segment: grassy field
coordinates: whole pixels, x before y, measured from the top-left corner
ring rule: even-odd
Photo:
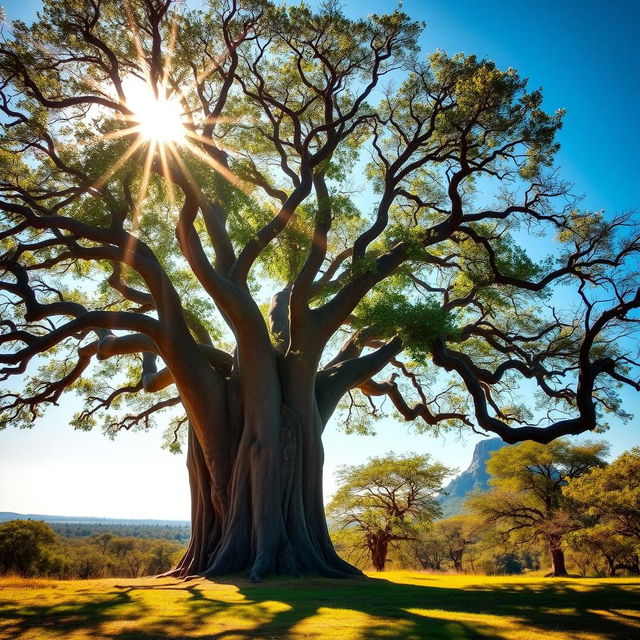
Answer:
[[[200,579],[186,583],[169,579],[119,579],[76,581],[0,579],[0,638],[4,640],[101,639],[122,640],[199,639],[232,640],[284,638],[318,640],[331,639],[442,640],[482,638],[514,640],[640,639],[640,579],[550,579],[531,577],[498,577],[433,575],[414,572],[387,572],[359,580],[342,581],[308,578],[299,580],[276,578],[254,585],[242,578],[212,582]]]

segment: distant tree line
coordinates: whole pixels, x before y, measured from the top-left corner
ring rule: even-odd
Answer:
[[[441,520],[435,497],[444,476],[443,467],[424,456],[374,458],[364,465],[343,468],[339,476],[339,489],[328,508],[333,540],[340,554],[361,568],[383,569],[390,563],[395,568],[494,574],[514,574],[550,567],[549,575],[640,575],[640,446],[628,451],[609,464],[605,462],[608,446],[600,441],[575,444],[561,438],[547,445],[530,442],[503,448],[493,453],[487,465],[491,489],[486,492],[471,494],[465,502],[466,513]],[[383,561],[372,552],[371,539],[383,539],[387,542]]]
[[[58,535],[52,526],[44,522],[35,520],[11,520],[0,524],[0,573],[18,575],[26,577],[39,576],[67,579],[75,578],[80,579],[112,577],[136,577],[160,574],[172,568],[184,551],[185,545],[174,539],[162,539],[139,536],[119,536],[107,530],[105,525],[97,525],[103,530],[86,536],[65,537]],[[57,527],[76,527],[76,533],[87,525],[65,525]]]
[[[99,535],[106,533],[111,533],[119,537],[126,537],[173,540],[186,544],[190,537],[190,525],[131,524],[105,523],[85,523],[53,522],[49,525],[58,535],[69,538],[78,537],[87,537]]]

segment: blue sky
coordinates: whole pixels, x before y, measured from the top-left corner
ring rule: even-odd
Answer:
[[[557,160],[562,176],[574,184],[574,193],[585,195],[583,207],[615,213],[637,209],[640,205],[637,172],[640,165],[640,74],[636,73],[640,49],[640,0],[615,0],[611,3],[573,0],[532,2],[520,0],[435,0],[428,2],[406,0],[402,7],[410,16],[428,23],[420,42],[425,54],[439,47],[449,53],[462,52],[492,59],[501,67],[513,67],[529,80],[531,88],[543,87],[547,110],[566,108],[565,124],[558,137],[562,147]],[[74,409],[69,403],[50,412],[33,430],[0,432],[0,511],[127,517],[188,518],[189,509],[187,479],[183,458],[160,450],[160,433],[126,433],[111,442],[97,433],[74,433],[66,423]],[[326,438],[326,489],[331,491],[333,471],[338,464],[353,464],[389,450],[428,452],[448,465],[465,468],[478,436],[437,438],[409,434],[409,426],[389,420],[377,426],[377,437],[346,436],[330,424]],[[640,442],[638,420],[626,425],[615,424],[607,436],[614,455]],[[41,3],[34,0],[1,1],[9,18],[29,20]],[[354,17],[372,11],[372,3],[345,2],[345,12]],[[640,414],[637,394],[626,393],[626,408]],[[396,2],[375,2],[375,12],[395,9]]]

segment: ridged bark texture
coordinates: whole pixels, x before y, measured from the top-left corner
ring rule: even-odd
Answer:
[[[228,406],[225,414],[208,416],[212,423],[217,421],[215,430],[208,424],[195,424],[192,415],[189,431],[187,463],[191,492],[192,535],[188,549],[178,565],[170,574],[183,577],[194,575],[212,576],[246,571],[254,582],[269,574],[316,574],[332,577],[358,576],[360,571],[338,557],[330,540],[324,512],[322,485],[323,451],[321,437],[323,427],[312,390],[313,379],[305,381],[290,372],[280,376],[277,386],[267,380],[267,386],[282,389],[277,410],[270,403],[254,404],[239,391],[237,376],[228,381]],[[214,446],[199,441],[211,433],[228,433],[228,441]],[[227,423],[220,429],[221,419]],[[205,455],[206,450],[214,452],[209,456]]]

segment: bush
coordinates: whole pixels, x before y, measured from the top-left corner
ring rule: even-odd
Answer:
[[[3,573],[15,573],[23,576],[50,575],[55,567],[62,566],[62,561],[53,554],[58,538],[50,526],[41,521],[23,520],[10,520],[0,525],[0,568]]]

